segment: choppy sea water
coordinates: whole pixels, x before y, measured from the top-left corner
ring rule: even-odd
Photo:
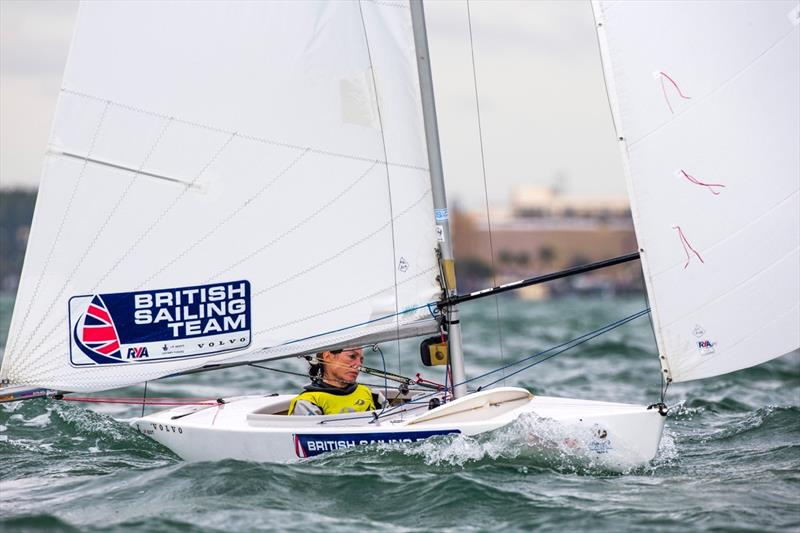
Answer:
[[[385,529],[396,531],[465,530],[582,530],[603,531],[656,530],[797,531],[800,527],[800,354],[794,353],[762,366],[703,381],[672,385],[666,400],[671,407],[658,458],[650,464],[621,473],[562,453],[524,454],[525,421],[477,439],[447,436],[405,446],[378,445],[331,453],[295,466],[234,461],[189,463],[130,428],[124,421],[140,413],[141,407],[37,400],[0,405],[0,530],[95,531],[117,530],[136,531],[326,530]],[[499,322],[494,301],[471,302],[461,308],[469,375],[473,376],[578,336],[644,308],[644,300],[594,297],[535,302],[501,299]],[[653,338],[646,316],[506,380],[506,384],[524,386],[538,394],[648,404],[659,400],[660,379]],[[150,396],[210,397],[300,390],[303,378],[254,369],[239,368],[150,383]],[[438,382],[442,376],[420,366],[415,343],[396,344],[383,345],[387,369],[410,375],[420,371]],[[0,299],[0,325],[4,336],[12,302]],[[304,362],[285,361],[272,366],[303,372]],[[141,396],[142,388],[114,392],[121,396]],[[368,366],[381,367],[380,356],[368,353]]]

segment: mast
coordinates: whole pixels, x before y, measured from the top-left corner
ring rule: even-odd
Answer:
[[[416,52],[431,183],[439,246],[441,270],[444,275],[443,283],[448,297],[457,295],[456,281],[448,212],[444,182],[433,87],[426,31],[423,0],[410,0],[412,24]],[[458,385],[454,387],[454,397],[466,396],[465,373],[458,307],[453,305],[447,308],[449,348],[453,383]]]

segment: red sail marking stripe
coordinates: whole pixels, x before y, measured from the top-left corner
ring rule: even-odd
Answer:
[[[107,355],[116,351],[119,349],[119,343],[116,341],[112,342],[112,343],[101,348],[96,349],[96,351],[101,353],[105,355]]]
[[[660,81],[663,95],[668,107],[670,112],[674,114],[674,112],[667,94],[666,87],[664,81],[665,77],[674,87],[681,98],[686,99],[691,99],[691,97],[684,95],[681,90],[677,83],[668,75],[665,72],[661,71],[659,73],[660,77]]]
[[[704,264],[704,261],[700,254],[691,246],[682,231],[679,225],[672,228],[677,230],[686,255],[686,261],[684,265],[684,269],[686,269],[691,261],[691,257],[689,253],[690,249],[700,261],[700,262]]]
[[[111,318],[106,310],[97,306],[91,303],[86,313],[94,317],[106,321],[104,322],[112,323]]]
[[[97,327],[85,326],[83,329],[83,342],[100,342],[116,340],[116,334],[112,326],[101,326]]]
[[[706,183],[702,182],[698,180],[693,176],[688,174],[688,173],[681,169],[680,171],[686,179],[695,184],[706,187],[715,195],[719,195],[720,193],[712,188],[714,187],[726,188],[726,186],[722,184]]]

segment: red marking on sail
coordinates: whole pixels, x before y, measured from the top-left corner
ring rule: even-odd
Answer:
[[[91,303],[87,310],[87,314],[105,322],[111,324],[111,318],[106,310]]]
[[[75,327],[75,341],[79,343],[80,349],[97,363],[114,362],[114,359],[121,360],[120,353],[120,341],[116,332],[111,315],[100,297],[95,295],[88,306],[81,325]]]
[[[119,349],[120,345],[116,340],[109,344],[104,346],[100,348],[96,348],[95,351],[99,352],[105,355],[109,355]]]
[[[694,177],[688,174],[688,173],[681,169],[680,171],[686,179],[693,183],[707,188],[711,193],[719,196],[720,192],[714,190],[714,187],[726,188],[725,184],[719,184],[705,183],[698,180]]]
[[[116,340],[116,334],[113,327],[109,326],[98,326],[94,327],[90,326],[85,326],[83,330],[83,342],[87,343],[100,342],[107,342],[111,340]]]
[[[677,83],[668,75],[665,72],[661,71],[659,73],[661,86],[662,88],[662,93],[666,102],[670,112],[674,114],[674,112],[669,99],[664,81],[666,79],[673,85],[677,92],[680,97],[684,99],[691,99],[691,97],[684,95],[681,90]]]
[[[684,265],[684,269],[687,268],[691,260],[691,256],[689,253],[690,250],[704,265],[704,261],[700,255],[689,243],[681,229],[680,226],[673,226],[672,228],[677,230],[682,244],[687,257]]]

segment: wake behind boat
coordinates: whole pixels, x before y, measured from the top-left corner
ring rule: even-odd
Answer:
[[[458,303],[514,287],[501,287],[469,296],[458,295],[422,3],[367,1],[362,2],[106,4],[82,4],[57,110],[2,370],[0,399],[106,390],[183,374],[435,334],[449,352],[442,360],[449,380],[440,392],[399,390],[389,407],[365,414],[298,417],[285,415],[292,396],[227,398],[209,405],[180,407],[138,418],[132,425],[188,459],[296,460],[332,450],[370,442],[407,442],[447,434],[479,435],[531,416],[567,427],[557,443],[580,454],[619,454],[621,462],[642,463],[655,457],[664,424],[664,396],[670,383],[709,377],[758,364],[800,347],[800,222],[800,162],[795,148],[800,141],[800,69],[797,1],[743,5],[597,2],[593,4],[612,110],[625,163],[633,216],[665,390],[649,407],[533,396],[522,388],[495,388],[465,375]],[[680,33],[653,40],[650,28],[682,28]],[[738,51],[719,59],[720,48]]]

